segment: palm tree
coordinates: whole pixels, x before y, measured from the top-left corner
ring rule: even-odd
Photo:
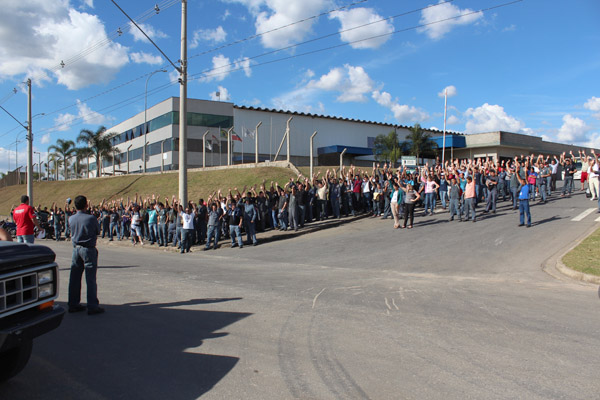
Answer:
[[[59,168],[62,164],[62,161],[60,157],[57,153],[50,153],[48,156],[48,161],[47,165],[49,169],[48,176],[48,181],[52,173],[55,177],[55,180],[58,180],[58,174]],[[51,168],[50,165],[54,165]]]
[[[81,147],[83,148],[77,148],[76,151],[76,162],[77,170],[81,170],[80,166],[81,166],[81,161],[86,160],[86,166],[87,176],[89,179],[89,157],[93,156],[94,154],[92,150],[90,148],[86,147]]]
[[[102,159],[106,159],[111,162],[113,157],[113,152],[119,152],[112,144],[112,139],[118,134],[113,132],[109,133],[106,133],[106,127],[101,126],[94,132],[87,129],[82,129],[77,139],[78,142],[85,143],[92,152],[96,161],[96,177],[100,176],[101,163]]]
[[[376,137],[374,143],[374,149],[375,159],[378,161],[389,161],[394,165],[398,159],[402,154],[401,148],[399,142],[398,136],[395,130],[391,130],[388,134],[381,134]]]
[[[426,154],[431,155],[435,154],[437,148],[437,144],[431,140],[431,136],[428,132],[424,131],[418,123],[410,128],[411,133],[406,137],[406,141],[403,143],[403,147],[407,149],[410,154],[416,156],[417,160],[417,163],[419,163],[419,156]]]
[[[63,160],[64,178],[66,181],[68,178],[68,166],[67,159],[73,156],[75,152],[75,144],[73,141],[69,140],[58,139],[55,145],[50,145],[47,151],[56,154]]]

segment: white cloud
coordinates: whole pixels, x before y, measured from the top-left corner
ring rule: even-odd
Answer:
[[[248,57],[244,57],[244,58],[236,60],[235,64],[235,68],[238,69],[243,69],[244,73],[245,73],[246,77],[250,77],[252,73],[250,66],[250,60]]]
[[[397,99],[393,100],[390,93],[386,92],[381,92],[378,90],[372,91],[372,98],[380,105],[389,109],[393,112],[394,116],[399,123],[406,123],[406,121],[417,122],[421,122],[426,120],[430,117],[426,112],[413,106],[399,104]]]
[[[328,73],[322,76],[317,80],[313,80],[309,81],[306,87],[309,89],[319,89],[327,91],[336,91],[340,93],[336,101],[345,102],[363,102],[367,101],[366,94],[370,93],[373,89],[374,83],[363,68],[359,66],[357,67],[345,64],[343,68],[339,67],[331,69]]]
[[[219,85],[217,91],[212,92],[209,94],[212,101],[230,101],[231,97],[229,91],[224,87]],[[219,92],[219,95],[217,95],[217,92]]]
[[[305,39],[311,32],[316,19],[312,19],[299,23],[294,23],[320,13],[333,5],[333,0],[224,0],[230,3],[238,3],[247,7],[256,20],[255,23],[256,33],[263,33],[283,26],[290,25],[285,28],[276,30],[261,36],[261,41],[264,47],[269,48],[280,48]]]
[[[516,30],[516,26],[515,24],[511,24],[511,25],[506,27],[502,29],[502,32],[509,32],[514,31]]]
[[[470,133],[478,133],[498,131],[518,132],[530,134],[531,130],[525,127],[524,123],[509,115],[505,112],[504,108],[498,105],[491,105],[486,103],[479,107],[467,109],[464,114],[467,119],[465,132]]]
[[[420,25],[428,25],[418,29],[419,32],[424,32],[432,39],[437,40],[441,38],[456,26],[474,23],[483,17],[483,12],[478,12],[474,13],[472,9],[462,9],[450,3],[441,4],[444,0],[440,0],[438,5],[427,8],[421,11]]]
[[[223,42],[226,40],[227,34],[223,28],[220,26],[213,30],[209,29],[201,29],[194,32],[192,40],[189,46],[192,49],[198,47],[200,41],[204,41],[215,44]]]
[[[82,0],[80,1],[84,4],[83,5],[93,9],[94,7],[94,0]]]
[[[87,104],[77,100],[77,108],[78,112],[77,115],[69,113],[59,114],[60,115],[54,119],[54,126],[51,131],[66,131],[71,129],[72,125],[79,122],[90,125],[103,125],[114,121],[114,118],[99,113],[91,109]]]
[[[225,21],[230,15],[231,17],[231,14],[229,10],[230,9],[226,9],[222,16],[222,20]]]
[[[568,114],[563,117],[563,124],[558,132],[557,138],[560,142],[571,143],[581,143],[585,142],[588,137],[587,133],[592,129],[582,120],[571,115]]]
[[[139,23],[138,25],[150,38],[154,40],[168,37],[168,35],[161,31],[148,24]],[[134,25],[130,21],[129,26],[129,30],[133,37],[135,41],[148,41],[147,39],[139,29]]]
[[[596,118],[600,119],[600,98],[594,96],[587,100],[583,107],[593,112],[596,112],[592,115]]]
[[[44,134],[41,139],[41,143],[44,144],[48,144],[50,141],[50,132]]]
[[[447,118],[447,124],[450,125],[456,125],[456,124],[460,123],[460,119],[457,117],[453,115],[452,115]]]
[[[442,91],[438,93],[438,97],[444,98],[445,96],[445,92],[447,92],[447,96],[448,98],[453,97],[457,95],[457,90],[455,86],[451,85],[446,87],[442,90]]]
[[[356,8],[346,11],[337,11],[330,14],[329,18],[333,19],[337,18],[341,24],[340,34],[342,42],[349,42],[349,43],[376,36],[381,36],[379,37],[354,43],[349,46],[356,49],[377,48],[390,39],[390,33],[394,32],[394,27],[390,21],[381,21],[383,18],[372,9],[366,8]],[[363,26],[359,28],[351,29],[359,26]],[[364,26],[366,23],[371,25]]]
[[[144,52],[134,52],[130,54],[131,60],[135,63],[144,63],[152,65],[158,65],[162,63],[162,58],[159,56]]]
[[[65,67],[55,72],[58,82],[73,90],[79,89],[90,85],[109,81],[122,66],[128,63],[127,49],[119,44],[108,41],[104,25],[97,16],[75,10],[67,0],[49,1],[33,0],[4,3],[0,19],[0,78],[18,76],[26,72],[31,73],[41,72],[34,83],[39,84],[41,80],[50,79],[44,72],[55,68],[61,61],[65,61]],[[105,39],[106,43],[75,62],[70,62],[69,59]]]
[[[71,126],[74,122],[76,117],[76,115],[69,113],[65,113],[63,114],[59,114],[59,116],[55,118],[54,122],[54,126],[52,130],[57,131],[64,131],[69,130]]]
[[[235,69],[242,69],[247,77],[251,77],[250,59],[246,57],[237,60],[233,62],[227,57],[221,54],[213,57],[212,62],[213,65],[211,70],[207,72],[204,76],[200,78],[200,82],[222,81]]]
[[[233,67],[231,62],[229,58],[221,54],[213,57],[212,62],[213,65],[212,70],[207,73],[207,75],[199,79],[203,82],[218,81],[222,81],[228,76],[231,71]]]

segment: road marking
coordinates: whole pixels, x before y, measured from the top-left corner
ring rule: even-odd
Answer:
[[[594,221],[596,222],[600,222],[600,217],[599,217]]]
[[[571,220],[571,221],[576,222],[578,222],[582,220],[596,210],[595,208],[589,208]]]
[[[313,310],[315,308],[316,302],[319,296],[324,292],[326,288],[324,288],[314,297],[312,307]]]

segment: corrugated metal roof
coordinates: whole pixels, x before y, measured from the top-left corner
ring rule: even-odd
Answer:
[[[369,124],[373,124],[398,128],[410,129],[412,126],[408,126],[393,124],[379,122],[354,119],[335,116],[322,115],[302,112],[264,108],[259,107],[245,106],[235,105],[234,103],[233,107],[238,109],[245,110],[267,112],[284,114],[293,115],[305,116],[315,118],[320,118],[352,122]],[[421,129],[438,134],[443,134],[443,132],[436,129],[424,128]],[[447,134],[463,135],[457,132],[446,131]]]

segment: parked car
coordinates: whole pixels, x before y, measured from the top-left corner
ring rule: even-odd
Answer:
[[[59,282],[59,271],[55,259],[55,253],[50,249],[44,246],[0,241],[0,382],[10,379],[17,374],[26,366],[32,351],[33,339],[58,327],[62,321],[66,309],[55,304],[55,300],[58,296]]]

